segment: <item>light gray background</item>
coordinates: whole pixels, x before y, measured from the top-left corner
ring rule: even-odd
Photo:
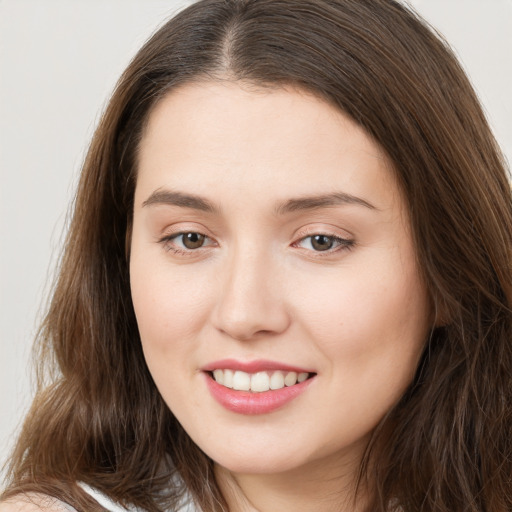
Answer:
[[[30,401],[31,391],[29,356],[31,343],[40,314],[42,301],[52,280],[52,268],[58,256],[68,208],[86,146],[115,81],[136,51],[157,26],[189,1],[183,0],[0,0],[0,436],[0,464],[5,460],[15,432]],[[496,135],[510,162],[512,154],[512,0],[412,0],[411,2],[452,44],[472,79],[486,109]]]

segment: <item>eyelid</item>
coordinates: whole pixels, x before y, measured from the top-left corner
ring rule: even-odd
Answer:
[[[163,246],[165,250],[174,252],[176,254],[188,256],[193,256],[213,246],[217,245],[215,238],[209,234],[207,229],[202,226],[192,225],[185,223],[181,223],[176,225],[170,226],[163,230],[161,234],[157,237],[156,241]],[[190,249],[173,245],[173,240],[181,236],[190,233],[195,233],[204,236],[207,242],[206,244],[195,249]]]
[[[341,239],[346,240],[354,241],[354,235],[347,231],[343,229],[336,227],[328,225],[313,225],[305,227],[299,229],[294,236],[294,239],[298,241],[309,236],[320,235],[328,236]]]
[[[197,233],[205,236],[211,239],[215,238],[206,227],[201,224],[193,222],[177,222],[167,226],[163,229],[159,230],[160,232],[157,236],[158,239],[169,238],[182,234],[189,233]]]
[[[295,236],[292,246],[308,252],[315,257],[324,257],[345,249],[351,249],[355,244],[355,240],[353,236],[347,232],[341,234],[339,229],[333,229],[317,226],[309,226],[298,231]],[[218,245],[215,239],[208,234],[208,230],[197,226],[188,226],[180,225],[168,227],[157,239],[158,243],[163,245],[165,249],[178,254],[183,254],[189,256],[196,255],[206,249]],[[332,239],[337,242],[335,247],[320,251],[301,247],[298,245],[306,239],[316,236],[324,236]],[[190,233],[195,233],[204,236],[206,243],[198,248],[192,249],[177,246],[173,244],[173,240],[181,236]]]
[[[329,255],[332,255],[338,251],[349,250],[353,248],[355,244],[354,236],[346,232],[342,234],[338,230],[317,226],[311,226],[298,231],[295,237],[295,242],[293,242],[292,246],[305,250],[314,257],[325,257]],[[325,236],[333,239],[338,242],[338,246],[322,251],[316,251],[312,249],[306,249],[298,245],[306,239],[319,235],[320,236]]]
[[[178,239],[178,238],[188,234],[196,234],[201,236],[204,237],[204,240],[212,241],[213,239],[207,235],[198,231],[195,231],[187,230],[185,231],[180,231],[168,236],[164,237],[164,239],[168,241],[171,240]],[[213,244],[209,243],[203,246],[209,246]]]

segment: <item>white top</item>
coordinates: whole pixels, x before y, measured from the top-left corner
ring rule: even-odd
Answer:
[[[82,482],[78,482],[78,484],[82,489],[99,503],[103,507],[110,512],[144,512],[134,507],[127,509],[121,506],[97,490],[93,488]]]
[[[145,512],[142,509],[134,507],[126,508],[115,502],[99,491],[82,482],[78,482],[78,485],[88,494],[109,512]],[[186,503],[179,508],[176,512],[198,512],[193,504]],[[76,510],[68,505],[65,506],[71,511],[69,512],[77,512]]]
[[[38,493],[27,493],[27,494],[15,497],[0,504],[1,511],[26,511],[69,512],[79,512],[74,507],[54,497]],[[104,512],[146,512],[143,510],[134,506],[127,508],[123,507],[99,491],[82,482],[77,482],[80,488],[100,504]],[[185,503],[191,500],[185,499],[179,507],[171,512],[200,512],[193,504]]]

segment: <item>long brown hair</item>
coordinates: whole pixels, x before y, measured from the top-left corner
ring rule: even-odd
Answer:
[[[388,153],[408,203],[418,260],[437,315],[414,380],[400,401],[378,425],[361,466],[360,478],[370,480],[375,491],[369,511],[499,512],[512,511],[512,335],[511,290],[512,204],[505,166],[472,87],[446,43],[406,7],[393,0],[203,0],[190,6],[162,27],[141,49],[120,79],[93,139],[84,164],[75,204],[75,210],[50,308],[39,336],[39,358],[55,369],[50,379],[41,377],[39,390],[13,455],[7,496],[23,491],[38,491],[59,497],[82,510],[102,510],[75,485],[82,480],[122,503],[132,503],[149,511],[174,510],[184,492],[188,492],[205,512],[227,510],[213,475],[213,463],[190,440],[158,393],[145,364],[130,296],[127,255],[137,164],[137,148],[151,109],[173,86],[197,80],[242,80],[270,86],[291,85],[308,90],[339,108],[367,131]]]

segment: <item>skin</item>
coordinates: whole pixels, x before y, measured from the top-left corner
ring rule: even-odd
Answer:
[[[214,81],[188,84],[170,92],[152,111],[140,148],[130,263],[132,295],[147,365],[165,401],[197,445],[216,462],[216,476],[232,511],[360,510],[364,504],[364,491],[353,504],[355,474],[371,432],[410,384],[432,322],[427,292],[420,277],[406,209],[390,163],[383,151],[365,132],[338,110],[312,95],[292,88],[265,89],[243,83]],[[280,409],[267,414],[245,415],[227,410],[212,397],[206,385],[205,364],[228,358],[244,361],[265,359],[309,369],[317,373],[306,391]],[[290,199],[337,194],[351,195],[349,202],[283,211]],[[168,202],[164,190],[199,196],[215,206],[214,212]],[[204,245],[196,249],[185,248],[180,232],[205,234]],[[311,236],[325,234],[334,247],[324,252],[314,248]]]
[[[70,512],[70,508],[56,499],[45,495],[33,493],[31,494],[14,497],[4,502],[0,503],[0,512]]]

